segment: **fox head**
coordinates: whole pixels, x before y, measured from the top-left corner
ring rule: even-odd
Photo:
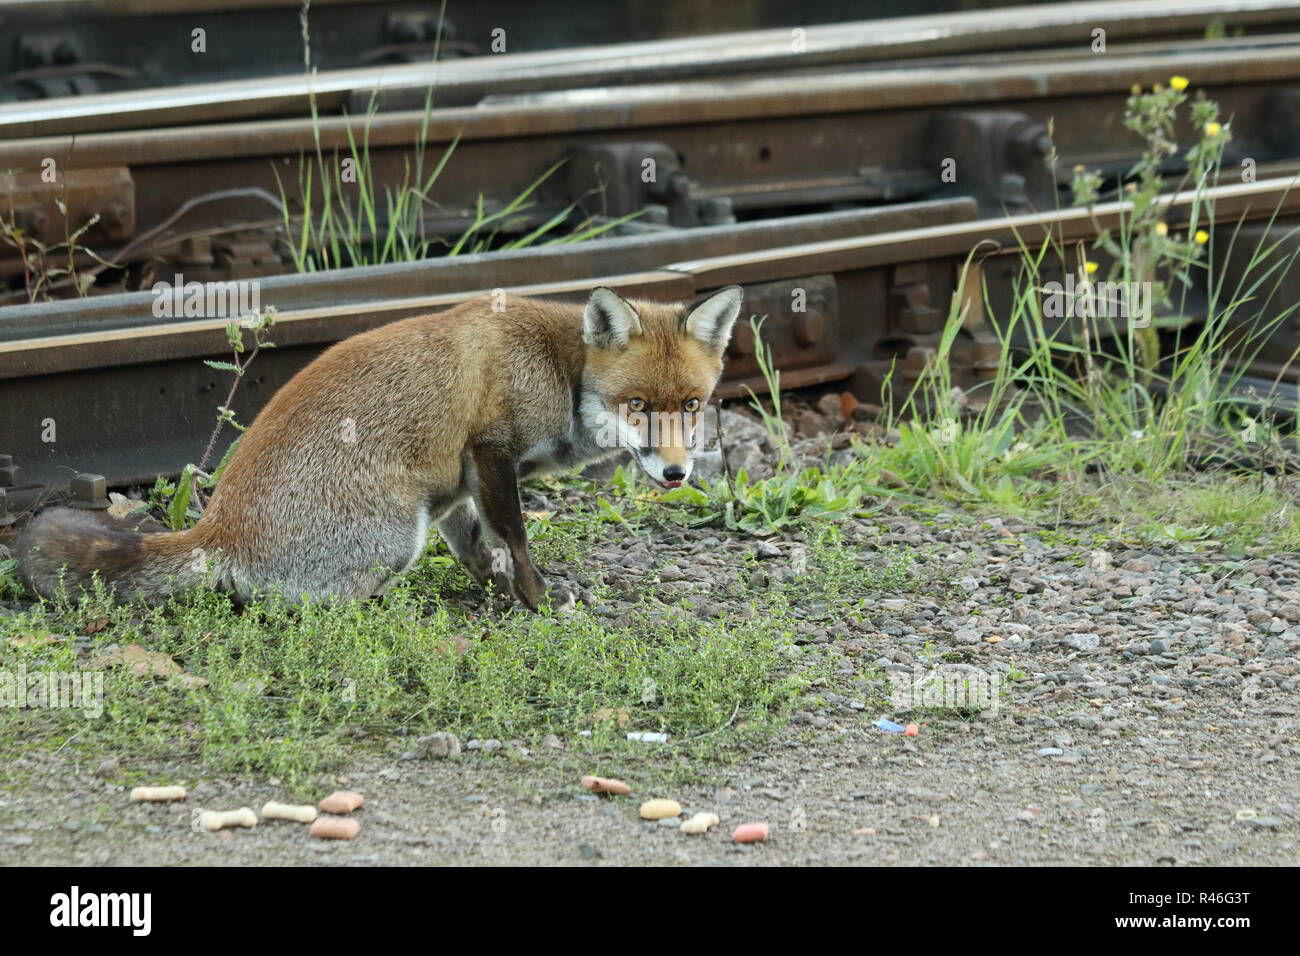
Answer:
[[[586,425],[597,433],[599,443],[627,447],[647,475],[663,488],[676,488],[691,475],[695,429],[722,372],[723,356],[741,307],[743,289],[731,285],[690,306],[640,301],[632,303],[605,286],[593,290],[583,315],[583,337],[587,351],[581,413]]]

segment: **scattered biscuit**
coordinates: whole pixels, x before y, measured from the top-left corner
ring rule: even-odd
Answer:
[[[321,812],[342,815],[348,814],[364,805],[364,797],[357,793],[346,791],[336,791],[319,802],[318,807]]]
[[[156,787],[140,786],[132,789],[130,796],[132,802],[154,802],[184,800],[188,794],[186,788],[181,786],[160,786]]]
[[[353,818],[335,816],[319,816],[310,828],[309,835],[314,838],[342,840],[350,840],[355,839],[359,832],[360,822]]]
[[[622,781],[611,778],[604,778],[588,775],[581,778],[582,787],[597,793],[608,793],[616,795],[627,795],[631,793],[630,786]]]
[[[316,820],[318,813],[317,809],[309,805],[292,805],[270,801],[262,806],[261,815],[262,819],[271,819],[288,820],[303,823],[310,823]]]
[[[703,834],[720,823],[719,817],[715,814],[707,812],[697,812],[689,819],[683,822],[680,827],[681,832],[689,834]]]
[[[733,843],[751,843],[765,841],[769,834],[769,825],[765,822],[755,822],[738,825],[733,833]]]
[[[643,803],[640,808],[640,817],[649,820],[657,820],[680,816],[682,812],[681,806],[677,801],[665,799],[652,799]]]
[[[213,832],[230,827],[240,827],[251,828],[256,826],[258,821],[257,816],[251,808],[246,807],[232,811],[204,811],[199,816],[199,824],[202,829]]]

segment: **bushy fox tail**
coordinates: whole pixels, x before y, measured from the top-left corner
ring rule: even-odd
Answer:
[[[42,597],[53,598],[62,587],[73,593],[79,588],[90,588],[96,571],[105,587],[123,599],[139,598],[157,602],[182,589],[206,583],[208,576],[208,556],[201,542],[206,536],[198,527],[179,532],[140,533],[141,519],[114,519],[103,513],[60,508],[39,513],[16,542],[15,553],[23,583]]]

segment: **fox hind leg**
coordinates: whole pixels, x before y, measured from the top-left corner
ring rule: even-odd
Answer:
[[[234,591],[245,597],[260,592],[277,591],[293,603],[305,598],[314,601],[342,601],[368,598],[382,594],[423,556],[429,528],[428,512],[399,511],[395,508],[363,521],[304,524],[267,558],[254,563],[239,555],[228,569]]]

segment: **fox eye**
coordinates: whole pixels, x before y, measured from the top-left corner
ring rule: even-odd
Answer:
[[[642,399],[638,397],[634,397],[629,399],[627,403],[629,410],[635,413],[642,412],[646,406],[646,402]]]
[[[699,410],[701,404],[698,398],[690,398],[684,404],[684,409],[689,413],[693,413]]]

